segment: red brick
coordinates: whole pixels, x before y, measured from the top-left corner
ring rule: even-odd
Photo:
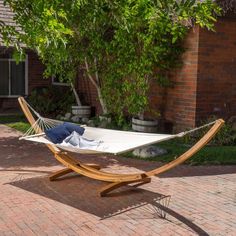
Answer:
[[[158,235],[222,235],[236,235],[236,207],[235,202],[236,182],[235,166],[190,166],[182,165],[158,177],[153,177],[152,182],[137,189],[125,188],[118,190],[117,195],[104,198],[99,198],[96,192],[104,183],[79,176],[69,176],[63,180],[50,182],[46,176],[51,172],[62,168],[55,160],[53,156],[43,144],[34,145],[30,142],[18,140],[19,132],[13,132],[10,128],[0,125],[0,168],[1,172],[0,179],[0,235],[38,235],[42,236],[51,235],[59,236],[76,235],[106,236],[115,235],[147,235],[151,236]],[[95,155],[87,156],[79,155],[81,160],[97,163],[104,167],[104,171],[127,173],[133,173],[138,171],[149,170],[161,164],[156,161],[150,162],[116,156],[103,155],[99,157]],[[167,211],[167,220],[159,217],[160,206],[154,199],[163,196],[171,195],[171,201]]]

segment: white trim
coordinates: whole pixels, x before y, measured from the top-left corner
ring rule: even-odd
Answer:
[[[26,54],[25,63],[25,95],[28,95],[28,81],[29,83],[28,76],[28,54]]]
[[[0,98],[18,98],[19,96],[23,96],[21,95],[0,95]]]
[[[54,78],[56,77],[51,77],[51,79],[52,85],[59,86],[70,86],[70,84],[69,83],[61,82],[54,82]]]
[[[9,72],[8,77],[8,90],[9,88],[8,93],[9,97],[11,94],[11,62],[9,59],[8,64],[8,68]]]
[[[0,61],[17,61],[11,58],[0,58]]]

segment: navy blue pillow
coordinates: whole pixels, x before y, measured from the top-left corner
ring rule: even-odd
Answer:
[[[80,125],[76,125],[72,123],[66,122],[64,122],[64,125],[69,132],[72,133],[74,131],[75,131],[81,135],[83,135],[83,134],[85,130],[84,128],[79,126]]]
[[[59,125],[53,128],[46,130],[45,131],[46,136],[54,143],[56,144],[57,143],[61,143],[65,138],[71,134],[71,133],[66,127],[64,124],[60,124],[62,125]]]

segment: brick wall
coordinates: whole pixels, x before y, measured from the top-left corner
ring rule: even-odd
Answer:
[[[200,31],[199,38],[199,56],[198,77],[197,94],[196,119],[197,121],[205,119],[211,115],[216,115],[219,117],[228,118],[229,116],[236,115],[236,17],[224,17],[217,22],[216,27],[216,33],[203,30]]]
[[[94,109],[93,113],[96,114],[100,114],[102,113],[102,109],[100,104],[99,101],[96,88],[95,87],[89,80],[85,75],[84,71],[79,71],[78,74],[79,74],[77,82],[77,91],[83,105],[89,105],[93,107]]]
[[[0,98],[0,112],[7,110],[11,109],[9,110],[11,110],[14,109],[12,110],[18,109],[18,105],[17,100],[16,98]]]
[[[198,57],[198,50],[199,28],[197,27],[190,31],[184,43],[186,50],[183,56],[183,63],[180,69],[176,69],[176,70],[172,72],[171,79],[173,86],[167,89],[160,89],[154,82],[151,87],[151,95],[150,97],[151,107],[157,110],[159,109],[161,113],[161,117],[167,122],[173,124],[175,130],[181,130],[187,127],[191,127],[195,126],[195,117],[196,97],[197,79]]]
[[[37,54],[31,51],[29,51],[27,52],[28,56],[28,89],[29,95],[33,89],[37,87],[45,87],[51,84],[51,81],[52,80],[43,78],[44,67],[40,60],[38,58]]]

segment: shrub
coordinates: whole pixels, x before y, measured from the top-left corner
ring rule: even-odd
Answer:
[[[68,87],[64,88],[65,87],[57,87],[52,86],[48,87],[42,87],[34,89],[28,99],[29,102],[36,111],[45,116],[46,115],[47,116],[54,117],[59,114],[65,114],[65,113],[70,111],[71,107],[71,106],[75,101],[73,94]]]
[[[222,128],[219,131],[214,138],[210,143],[210,145],[214,145],[219,146],[226,145],[230,146],[231,145],[235,145],[236,143],[236,133],[234,128],[233,127],[233,123],[230,121],[226,121],[226,122]],[[206,133],[209,128],[205,128],[186,136],[185,138],[185,142],[188,143],[195,143]],[[208,119],[201,121],[200,124],[201,125],[209,123],[217,119],[215,116],[213,116]]]

